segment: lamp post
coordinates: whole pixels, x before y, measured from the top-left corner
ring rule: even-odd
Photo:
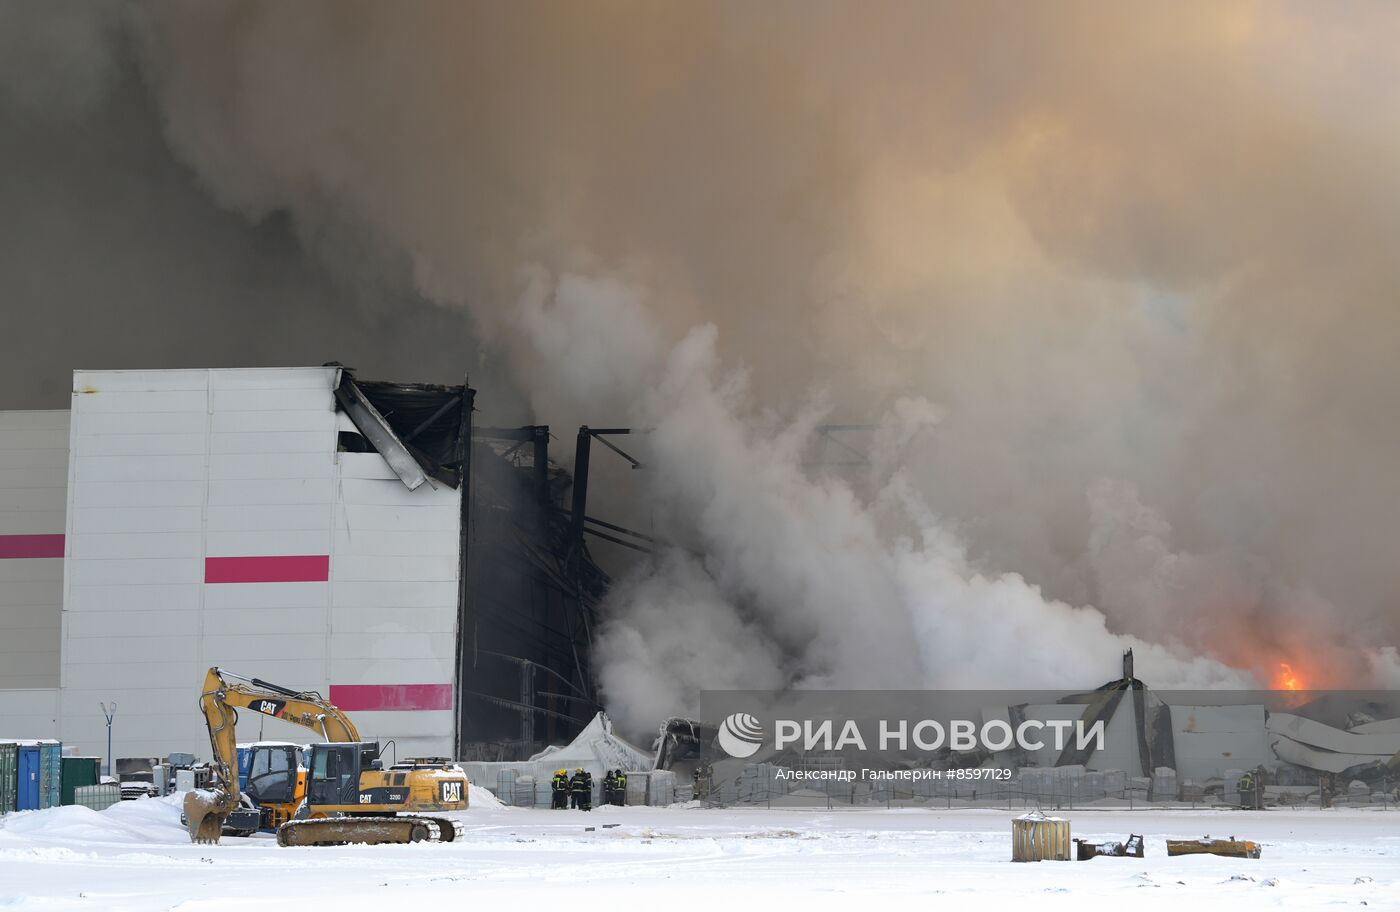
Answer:
[[[117,708],[117,704],[114,700],[109,707],[104,701],[99,704],[106,720],[107,732],[107,774],[109,777],[114,775],[114,762],[112,754],[112,725],[114,716]]]

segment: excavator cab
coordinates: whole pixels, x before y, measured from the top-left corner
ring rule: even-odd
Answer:
[[[259,829],[273,830],[293,817],[306,792],[306,772],[303,746],[285,742],[258,742],[249,747],[250,754],[243,792],[261,811]]]
[[[311,745],[310,773],[307,788],[307,804],[310,809],[329,806],[358,806],[362,803],[360,784],[360,771],[371,769],[379,753],[378,744],[371,742],[354,742],[350,743],[321,743]]]

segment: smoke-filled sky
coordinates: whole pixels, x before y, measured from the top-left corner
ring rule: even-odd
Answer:
[[[1139,638],[1141,673],[1184,684],[1232,679],[1218,661],[1265,681],[1287,660],[1316,685],[1399,683],[1393,646],[1400,638],[1400,331],[1400,55],[1400,11],[1392,4],[1119,3],[225,2],[14,2],[0,2],[0,279],[9,330],[0,367],[8,407],[63,406],[72,367],[347,362],[372,375],[452,381],[469,369],[489,417],[557,424],[636,422],[653,427],[649,477],[627,493],[677,548],[631,574],[616,593],[602,647],[610,705],[635,726],[698,686],[809,683],[922,686],[1044,665],[1034,684],[1092,684],[1112,673],[1124,635]],[[814,423],[888,420],[874,449],[903,436],[873,478],[835,479],[807,466],[791,436]],[[1104,672],[1069,681],[1090,660]]]

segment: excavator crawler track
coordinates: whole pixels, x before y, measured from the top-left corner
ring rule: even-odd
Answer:
[[[438,825],[440,832],[440,842],[451,842],[458,841],[462,835],[464,828],[461,821],[443,817],[430,817],[424,819],[430,819]]]
[[[437,818],[409,815],[397,816],[363,816],[289,821],[278,828],[277,839],[280,846],[322,846],[352,844],[405,844],[419,842],[451,841],[457,834],[455,826],[443,827]]]

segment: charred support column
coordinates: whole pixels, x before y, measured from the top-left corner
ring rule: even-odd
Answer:
[[[592,433],[587,425],[579,427],[576,448],[573,484],[569,550],[569,565],[578,586],[578,569],[582,557],[584,528],[586,512],[589,465],[591,450]]]
[[[453,737],[456,757],[465,756],[466,727],[464,689],[467,681],[468,663],[475,649],[476,619],[469,598],[468,573],[472,491],[471,432],[474,392],[465,380],[459,402],[458,435],[455,453],[459,467],[459,583],[456,649],[456,678],[454,690],[454,714]]]
[[[549,425],[537,425],[532,428],[533,442],[533,472],[535,491],[538,507],[538,523],[542,537],[547,529],[549,513],[552,507],[549,486],[548,460],[549,442]]]
[[[526,754],[533,753],[535,740],[534,683],[535,663],[527,661],[520,662],[521,688],[520,702],[522,707],[520,737],[526,746]]]

